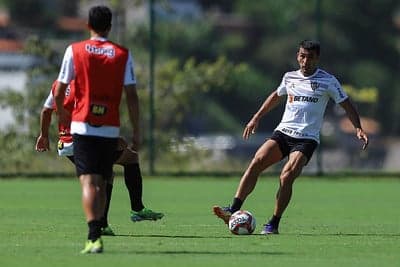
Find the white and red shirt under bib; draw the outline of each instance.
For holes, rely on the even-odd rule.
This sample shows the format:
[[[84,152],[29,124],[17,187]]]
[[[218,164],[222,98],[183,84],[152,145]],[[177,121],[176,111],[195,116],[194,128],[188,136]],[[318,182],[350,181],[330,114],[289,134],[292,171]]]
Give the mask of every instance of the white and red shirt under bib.
[[[60,72],[57,80],[67,85],[73,80],[75,84],[75,106],[72,113],[71,130],[72,134],[88,135],[115,138],[119,136],[119,106],[121,98],[123,86],[132,84],[136,84],[133,66],[133,61],[131,55],[127,49],[103,38],[91,38],[93,39],[83,41],[70,45],[66,50]]]

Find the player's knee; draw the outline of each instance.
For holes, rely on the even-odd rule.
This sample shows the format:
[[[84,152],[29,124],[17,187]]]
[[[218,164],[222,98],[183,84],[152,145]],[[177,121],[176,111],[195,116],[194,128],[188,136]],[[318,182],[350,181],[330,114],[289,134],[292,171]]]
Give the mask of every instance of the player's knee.
[[[251,162],[251,168],[254,169],[263,169],[264,167],[264,159],[263,157],[259,155],[255,155]]]
[[[131,164],[139,163],[138,162],[139,160],[137,152],[134,151],[130,149],[126,148],[120,155],[118,159],[115,162],[115,164],[118,164],[124,166]]]
[[[282,172],[280,176],[281,185],[292,184],[293,184],[294,180],[299,176],[299,172],[297,169],[293,168],[289,168]]]

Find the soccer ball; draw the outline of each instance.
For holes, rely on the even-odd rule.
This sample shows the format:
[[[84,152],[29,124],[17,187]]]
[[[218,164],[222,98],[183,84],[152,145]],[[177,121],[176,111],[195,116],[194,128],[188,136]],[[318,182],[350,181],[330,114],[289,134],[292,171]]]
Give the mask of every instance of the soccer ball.
[[[256,221],[254,217],[249,211],[243,210],[239,210],[232,214],[229,220],[228,226],[230,231],[234,234],[239,235],[248,235],[253,233],[256,227]]]

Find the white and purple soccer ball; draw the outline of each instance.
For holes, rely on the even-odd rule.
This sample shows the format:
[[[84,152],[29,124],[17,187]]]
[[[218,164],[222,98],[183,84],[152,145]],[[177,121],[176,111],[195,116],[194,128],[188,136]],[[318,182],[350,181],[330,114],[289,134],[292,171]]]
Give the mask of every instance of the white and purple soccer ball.
[[[249,211],[243,210],[239,210],[232,214],[229,220],[228,227],[230,231],[234,234],[239,235],[248,235],[253,233],[256,227],[256,222],[255,218]]]

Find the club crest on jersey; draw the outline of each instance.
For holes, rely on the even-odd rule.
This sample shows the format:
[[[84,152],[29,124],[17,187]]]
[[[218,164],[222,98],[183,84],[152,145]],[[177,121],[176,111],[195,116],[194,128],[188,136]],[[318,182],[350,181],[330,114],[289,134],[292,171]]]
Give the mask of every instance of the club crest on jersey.
[[[105,114],[107,110],[106,106],[99,105],[95,104],[92,104],[90,108],[92,114],[96,116],[101,116]]]
[[[321,85],[317,82],[311,82],[311,89],[314,91]]]

